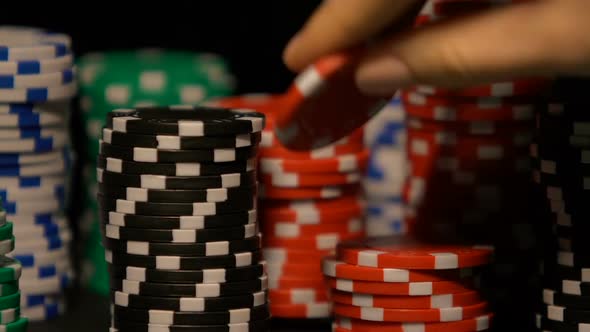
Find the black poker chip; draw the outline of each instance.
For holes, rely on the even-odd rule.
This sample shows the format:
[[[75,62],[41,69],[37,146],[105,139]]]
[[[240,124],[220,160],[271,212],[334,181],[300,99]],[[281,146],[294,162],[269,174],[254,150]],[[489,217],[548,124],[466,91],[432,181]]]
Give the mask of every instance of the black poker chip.
[[[575,308],[565,307],[553,305],[548,305],[544,304],[538,309],[539,313],[548,319],[554,321],[566,323],[570,324],[575,323],[590,323],[590,310],[579,309]]]
[[[250,294],[234,296],[206,298],[190,297],[182,297],[178,298],[136,295],[124,293],[119,291],[113,291],[112,296],[114,305],[132,308],[155,309],[181,311],[210,312],[221,311],[240,308],[250,308],[259,306],[267,303],[267,292],[263,291]]]
[[[137,148],[123,147],[110,144],[100,141],[100,155],[104,157],[112,157],[125,160],[139,162],[168,163],[191,162],[229,162],[243,160],[247,160],[255,157],[258,151],[258,147],[223,148],[213,149],[173,150],[169,149]]]
[[[116,278],[140,281],[162,283],[208,283],[237,282],[260,278],[265,272],[266,263],[259,262],[252,265],[234,268],[217,268],[197,270],[170,270],[150,269],[132,266],[124,266],[108,264],[108,267],[111,277]]]
[[[269,330],[270,326],[269,320],[260,320],[244,323],[239,323],[224,325],[198,325],[194,326],[190,325],[173,325],[165,326],[166,331],[175,332],[231,332],[235,331],[252,332],[265,332]],[[113,324],[115,328],[122,332],[126,331],[141,332],[150,332],[154,330],[154,328],[162,328],[159,326],[151,326],[147,324],[114,320]]]
[[[190,257],[193,256],[214,256],[234,254],[239,252],[254,251],[260,250],[261,246],[261,235],[239,240],[225,241],[220,241],[201,243],[162,243],[147,241],[127,241],[115,240],[107,238],[103,241],[105,248],[114,252],[118,252],[139,255],[145,255],[154,256],[161,255],[184,256]]]
[[[547,288],[543,290],[543,302],[548,305],[550,305],[569,308],[583,310],[590,310],[590,296],[584,295],[584,296],[569,294],[565,294],[559,291],[552,289],[547,289]]]
[[[111,290],[120,291],[127,294],[162,297],[193,297],[202,298],[221,297],[245,295],[268,290],[268,277],[264,276],[257,279],[232,283],[189,284],[175,284],[161,283],[141,282],[123,279],[111,278],[110,284]]]
[[[261,140],[261,133],[257,132],[247,134],[220,136],[208,136],[194,137],[167,135],[159,135],[137,134],[121,132],[115,131],[109,128],[103,128],[103,134],[102,138],[104,142],[118,146],[135,147],[144,147],[160,149],[175,149],[179,150],[194,149],[205,149],[234,148],[251,146],[259,144]]]
[[[110,186],[99,184],[99,192],[111,199],[120,199],[139,202],[164,203],[184,203],[207,202],[220,202],[242,200],[246,201],[255,198],[257,194],[257,186],[247,187],[219,188],[188,190],[172,189],[168,190],[164,189],[150,189],[131,187]]]
[[[171,230],[151,229],[129,228],[112,225],[104,225],[104,236],[108,239],[131,241],[161,242],[168,243],[203,243],[219,241],[239,240],[256,237],[258,234],[258,224],[247,225],[229,228],[202,229],[200,230]]]
[[[118,306],[114,306],[113,311],[113,320],[121,322],[134,322],[147,324],[170,325],[220,325],[234,323],[243,323],[268,319],[270,316],[269,306],[266,304],[260,306],[216,312],[188,312],[166,311],[161,310],[153,311],[142,309],[137,309]]]
[[[113,173],[138,174],[148,174],[174,176],[200,176],[217,175],[231,173],[241,173],[251,171],[256,169],[256,161],[254,158],[243,160],[229,162],[209,163],[201,163],[197,162],[189,163],[164,163],[142,162],[137,162],[102,156],[99,156],[97,160],[97,167]]]
[[[127,254],[105,250],[106,261],[114,265],[125,266],[145,267],[150,269],[173,270],[193,270],[223,268],[231,268],[247,266],[256,264],[262,259],[262,255],[260,251],[238,253],[229,255],[221,256],[188,257],[176,256],[155,256]]]
[[[251,187],[256,184],[256,172],[252,171],[241,173],[233,173],[220,175],[206,176],[184,176],[180,177],[174,176],[167,176],[146,174],[142,175],[114,173],[97,168],[98,182],[108,186],[114,186],[135,187],[149,189],[197,189],[218,188]]]
[[[540,331],[561,332],[585,332],[588,328],[586,323],[574,322],[563,322],[549,319],[539,314],[537,317],[536,324]]]
[[[115,110],[108,114],[106,126],[116,131],[143,134],[157,134],[195,137],[204,136],[220,136],[260,132],[264,127],[265,115],[250,110],[217,108],[198,106],[171,106],[167,107],[140,107],[128,110]]]
[[[103,210],[99,211],[101,215],[101,219],[103,223],[125,227],[136,228],[159,229],[204,229],[230,227],[257,223],[257,209],[247,211],[228,214],[204,216],[154,216],[127,214]]]
[[[256,198],[250,197],[246,199],[238,199],[222,202],[206,202],[184,203],[159,203],[130,201],[121,199],[107,199],[108,196],[100,194],[97,195],[99,204],[103,210],[114,211],[122,213],[131,214],[161,216],[190,216],[226,214],[235,212],[248,211],[256,207],[257,202]]]

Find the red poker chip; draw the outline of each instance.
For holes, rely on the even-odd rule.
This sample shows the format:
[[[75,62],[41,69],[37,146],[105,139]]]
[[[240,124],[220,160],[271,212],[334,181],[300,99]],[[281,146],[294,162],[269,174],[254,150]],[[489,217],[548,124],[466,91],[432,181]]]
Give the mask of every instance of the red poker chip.
[[[380,238],[371,238],[360,241],[350,241],[339,244],[337,250],[337,258],[349,264],[362,266],[388,268],[417,269],[427,269],[431,270],[464,268],[484,265],[490,262],[492,252],[491,248],[455,245],[432,245],[418,242],[408,237],[393,236]]]
[[[326,282],[320,275],[312,275],[307,277],[287,276],[282,276],[278,277],[269,275],[268,281],[269,285],[269,289],[276,290],[298,289],[305,288],[328,289]]]
[[[339,291],[333,291],[331,297],[333,302],[352,306],[363,307],[370,307],[396,309],[419,309],[440,308],[461,307],[473,305],[482,302],[481,296],[475,291],[470,291],[462,293],[425,296],[398,296],[378,295],[354,293],[350,293]]]
[[[449,270],[435,270],[431,271],[425,270],[410,270],[387,268],[378,268],[353,265],[342,262],[332,256],[322,260],[322,270],[324,274],[330,277],[344,279],[390,283],[425,282],[437,281],[456,280],[472,277],[474,274],[474,270],[470,268]]]
[[[280,247],[275,247],[265,246],[262,250],[264,259],[271,262],[274,264],[296,262],[299,264],[303,263],[316,264],[319,266],[321,259],[332,254],[334,250],[311,250],[307,248],[292,249]]]
[[[310,187],[288,188],[279,188],[268,184],[264,185],[260,184],[259,187],[259,196],[266,199],[291,200],[320,199],[329,199],[340,198],[344,196],[359,195],[360,191],[358,184],[332,186]]]
[[[320,267],[319,260],[310,260],[307,262],[300,262],[274,263],[271,261],[268,262],[267,267],[267,274],[274,276],[304,277],[315,276],[321,276],[322,272]]]
[[[307,215],[304,214],[296,215],[291,212],[285,213],[281,215],[281,213],[266,213],[263,211],[260,213],[264,222],[282,222],[303,225],[337,224],[344,223],[352,219],[363,217],[362,209],[354,208],[352,210],[348,209],[341,211],[331,211]]]
[[[294,173],[283,173],[261,174],[259,176],[260,180],[265,184],[269,184],[274,187],[285,188],[317,187],[334,186],[338,185],[357,184],[362,180],[362,174],[358,172],[328,174],[330,173],[320,173],[316,174],[306,173]]]
[[[312,302],[314,303],[300,304],[277,304],[271,303],[270,306],[271,313],[273,317],[288,318],[305,318],[309,319],[320,318],[326,318],[331,316],[331,302]]]
[[[327,146],[309,151],[293,151],[276,145],[272,147],[267,147],[259,149],[259,156],[269,158],[280,158],[290,160],[319,160],[335,158],[342,155],[350,154],[354,154],[362,151],[366,147],[360,142],[350,144],[338,145],[331,144]]]
[[[406,93],[401,96],[405,102],[404,108],[409,115],[422,118],[438,121],[511,121],[529,121],[533,119],[535,108],[533,104],[508,104],[498,101],[496,106],[492,100],[478,101],[478,103],[474,100],[470,102],[466,101],[461,102],[455,99],[447,99],[431,97],[414,93]]]
[[[271,148],[278,147],[282,150],[292,153],[297,153],[297,151],[290,150],[284,147],[276,137],[274,132],[274,128],[273,117],[268,117],[267,115],[267,120],[265,128],[262,132],[262,140],[260,146],[264,148]],[[329,146],[334,147],[349,145],[362,145],[364,142],[364,128],[360,127],[353,132],[348,136],[344,137]],[[325,147],[320,149],[327,149]]]
[[[292,172],[305,173],[317,173],[348,172],[361,171],[366,169],[370,153],[366,148],[356,153],[341,155],[334,158],[310,160],[299,160],[276,158],[261,157],[259,160],[260,173]]]
[[[450,322],[424,323],[412,322],[414,323],[399,323],[377,322],[346,318],[337,316],[335,320],[335,327],[334,332],[352,332],[356,331],[369,332],[411,332],[416,330],[423,332],[469,332],[484,331],[490,329],[493,313],[488,313],[474,318]]]
[[[462,307],[441,308],[421,309],[397,309],[351,306],[338,303],[333,304],[333,310],[336,315],[363,320],[385,322],[442,322],[459,321],[480,316],[487,313],[488,304],[484,301],[473,305]]]
[[[425,85],[416,86],[412,91],[427,95],[432,95],[448,97],[456,96],[471,97],[501,97],[524,96],[536,96],[545,93],[551,86],[551,81],[546,79],[536,78],[530,78],[526,79],[520,79],[512,81],[500,82],[471,87],[455,89],[449,89],[441,88]]]
[[[275,201],[271,203],[267,201],[262,204],[261,215],[266,219],[285,221],[304,222],[308,223],[317,222],[324,220],[328,220],[353,217],[362,214],[364,210],[364,203],[356,198],[352,199],[312,200],[294,201],[289,204]]]
[[[317,234],[330,233],[348,234],[361,232],[363,229],[363,224],[361,218],[354,218],[346,222],[326,224],[310,225],[303,225],[287,222],[281,222],[265,221],[262,226],[262,230],[266,236],[274,236],[280,238],[295,238],[313,236]]]
[[[459,122],[444,122],[419,118],[409,115],[406,122],[408,130],[417,130],[435,132],[443,131],[452,132],[458,135],[496,136],[511,135],[520,132],[530,130],[531,127],[518,122],[507,125],[507,123],[499,123],[495,121],[481,121]]]
[[[263,245],[271,247],[280,247],[294,249],[298,249],[329,250],[335,248],[337,244],[343,241],[361,238],[364,236],[364,231],[353,233],[351,233],[344,235],[336,233],[329,233],[317,234],[313,236],[301,237],[294,239],[276,238],[278,237],[267,237],[263,239]]]
[[[330,299],[328,295],[328,291],[324,288],[317,289],[315,288],[303,288],[301,289],[271,290],[269,292],[269,299],[271,303],[276,304],[286,305],[295,304],[302,304],[322,302],[328,302]]]
[[[361,55],[354,52],[334,54],[324,57],[299,74],[294,83],[286,93],[285,98],[285,105],[289,105],[277,113],[275,131],[282,144],[290,149],[299,150],[318,148],[334,142],[348,135],[363,125],[380,110],[386,101],[379,98],[370,97],[362,93],[358,88],[355,81],[355,70]]]
[[[372,294],[379,295],[393,295],[416,296],[421,296],[447,294],[462,293],[470,291],[472,282],[466,280],[462,281],[445,281],[423,282],[397,283],[389,283],[366,281],[332,278],[327,278],[327,283],[332,289],[352,293]]]

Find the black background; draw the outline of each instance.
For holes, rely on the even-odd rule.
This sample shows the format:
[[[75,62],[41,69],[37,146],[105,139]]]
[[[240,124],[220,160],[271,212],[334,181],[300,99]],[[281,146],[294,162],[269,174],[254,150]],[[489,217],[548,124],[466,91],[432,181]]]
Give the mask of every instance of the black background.
[[[93,51],[155,47],[214,52],[222,55],[228,59],[238,80],[238,92],[281,92],[287,87],[293,76],[282,63],[281,52],[290,38],[301,26],[320,0],[203,0],[181,1],[166,0],[138,1],[119,0],[115,1],[50,1],[46,3],[25,1],[11,3],[11,9],[3,10],[1,24],[36,26],[67,33],[72,36],[77,56]]]

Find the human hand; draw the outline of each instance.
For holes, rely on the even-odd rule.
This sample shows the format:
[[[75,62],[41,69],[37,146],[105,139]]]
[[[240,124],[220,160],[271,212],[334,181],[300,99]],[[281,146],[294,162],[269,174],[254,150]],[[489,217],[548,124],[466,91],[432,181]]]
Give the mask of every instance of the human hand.
[[[456,87],[508,80],[517,77],[552,76],[560,74],[577,75],[590,75],[590,18],[590,0],[540,0],[508,5],[494,9],[445,20],[439,24],[433,24],[383,38],[377,37],[387,29],[407,16],[423,0],[325,0],[315,12],[300,32],[291,40],[284,53],[285,62],[291,70],[299,71],[322,56],[358,45],[368,40],[379,38],[379,42],[361,63],[356,74],[357,84],[366,94],[381,95],[392,95],[397,89],[418,84],[428,84],[443,87]]]

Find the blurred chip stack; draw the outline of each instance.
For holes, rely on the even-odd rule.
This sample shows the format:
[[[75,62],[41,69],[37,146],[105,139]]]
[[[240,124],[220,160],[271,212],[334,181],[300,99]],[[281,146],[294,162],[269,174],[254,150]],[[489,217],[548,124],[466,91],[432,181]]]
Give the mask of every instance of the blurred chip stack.
[[[108,116],[101,143],[97,169],[99,185],[98,195],[107,261],[109,266],[112,303],[112,326],[114,331],[267,331],[270,314],[267,301],[268,280],[265,274],[257,218],[257,179],[255,159],[264,125],[264,115],[252,111],[183,106],[171,106],[113,110]]]
[[[543,267],[543,282],[542,301],[538,308],[537,323],[540,331],[586,331],[590,326],[590,280],[587,272],[590,265],[590,247],[587,241],[587,233],[590,229],[588,222],[588,182],[590,157],[590,118],[587,112],[589,104],[586,100],[588,83],[580,80],[564,80],[558,84],[554,102],[550,104],[539,114],[538,125],[537,144],[531,150],[534,162],[534,179],[541,189],[545,199],[545,204],[539,206],[539,210],[545,210],[551,232]],[[558,92],[564,89],[569,90],[565,96]],[[581,89],[576,92],[576,86]]]
[[[404,189],[404,198],[407,203],[406,220],[411,233],[422,240],[434,243],[439,242],[458,244],[488,244],[495,248],[494,262],[482,277],[483,290],[496,314],[494,330],[531,330],[534,326],[534,300],[538,285],[536,262],[540,252],[539,234],[538,194],[531,185],[529,152],[536,106],[550,82],[541,79],[531,78],[490,84],[481,86],[450,89],[424,85],[402,91],[401,96],[408,118],[407,146],[410,169],[408,179]],[[495,1],[480,1],[430,0],[420,14],[418,26],[443,21],[447,18],[503,5]]]
[[[367,236],[385,236],[405,233],[406,229],[403,217],[402,188],[406,178],[407,170],[407,159],[405,149],[406,144],[405,119],[404,111],[399,98],[395,97],[365,126],[365,143],[369,147],[371,155],[369,161],[367,173],[364,183],[367,203],[366,218],[365,224]]]
[[[220,100],[220,104],[225,106],[252,108],[267,115],[267,125],[263,131],[259,160],[261,195],[260,213],[263,232],[264,255],[267,265],[272,317],[301,319],[306,318],[325,318],[330,316],[330,304],[328,300],[328,292],[320,267],[321,258],[332,253],[338,241],[363,237],[363,225],[364,202],[362,197],[361,182],[369,154],[363,143],[363,133],[362,129],[332,145],[309,151],[290,151],[279,143],[273,131],[273,115],[282,108],[282,96],[262,95],[251,95]]]
[[[96,194],[96,157],[98,149],[98,141],[107,114],[117,108],[156,105],[160,106],[175,105],[195,105],[214,97],[225,96],[232,92],[234,83],[225,60],[215,55],[152,49],[87,54],[79,59],[81,94],[80,100],[84,125],[87,136],[85,147],[87,151],[87,166],[85,170],[86,206],[82,233],[84,248],[80,248],[84,253],[82,282],[91,289],[103,294],[108,294],[108,283],[104,251],[100,239],[97,204],[94,198]]]
[[[9,220],[14,223],[14,236],[19,240],[9,256],[19,260],[23,270],[23,276],[20,280],[21,298],[20,310],[23,316],[28,316],[30,320],[43,320],[56,317],[65,310],[64,289],[70,282],[73,276],[69,246],[72,236],[66,216],[70,163],[70,138],[69,134],[70,100],[76,93],[77,88],[70,36],[29,27],[0,27],[0,194]],[[14,331],[24,331],[26,327],[15,327]]]

